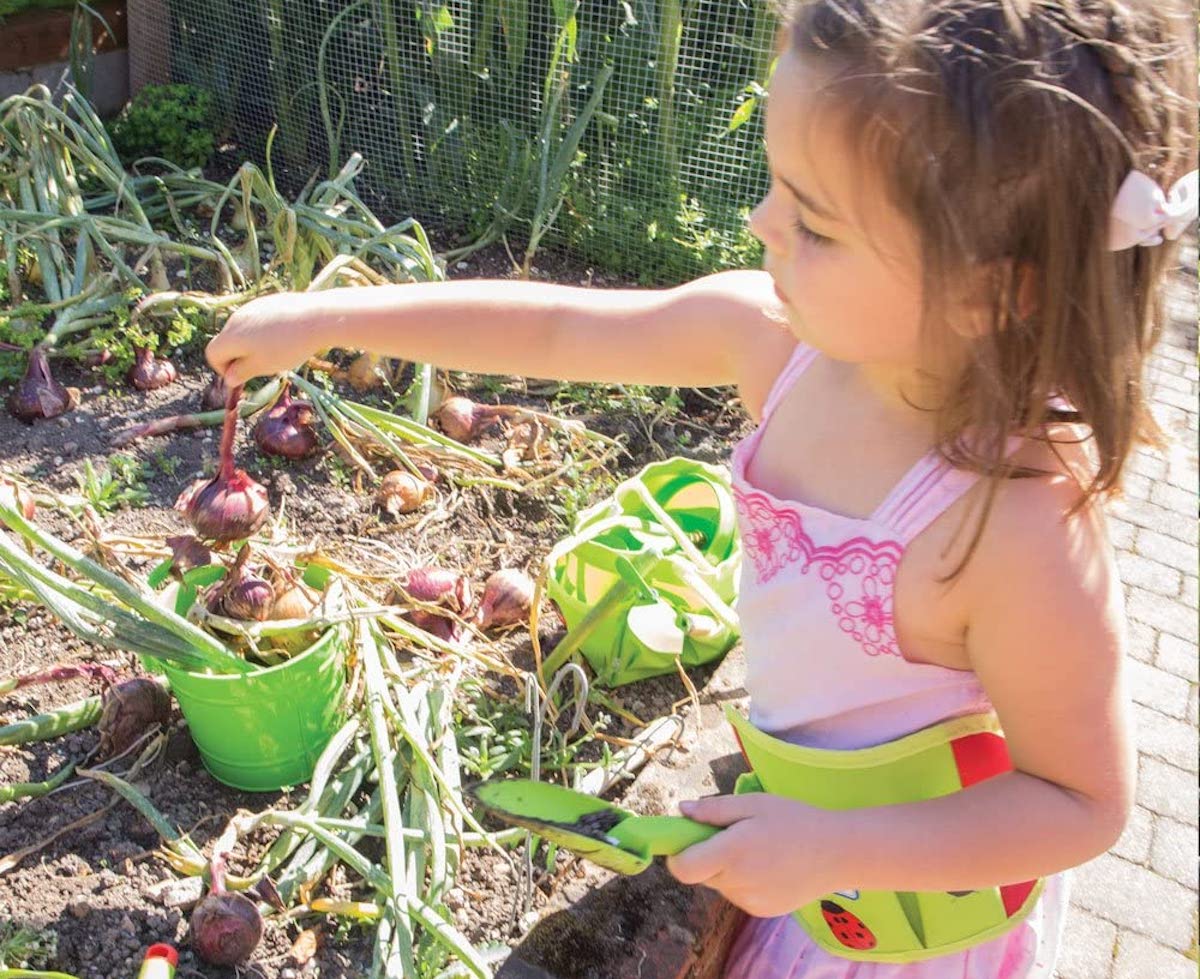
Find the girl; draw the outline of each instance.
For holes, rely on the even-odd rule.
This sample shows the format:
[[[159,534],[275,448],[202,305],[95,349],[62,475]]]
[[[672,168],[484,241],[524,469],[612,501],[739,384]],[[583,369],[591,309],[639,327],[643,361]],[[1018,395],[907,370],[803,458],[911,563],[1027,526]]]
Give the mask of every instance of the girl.
[[[727,829],[669,861],[680,881],[710,885],[751,914],[726,967],[738,979],[936,979],[1050,976],[1067,896],[1060,872],[1104,852],[1119,838],[1133,799],[1134,762],[1121,679],[1122,599],[1099,503],[1116,489],[1133,445],[1155,436],[1139,381],[1158,329],[1157,290],[1196,198],[1191,170],[1189,12],[1181,5],[1120,0],[808,0],[793,10],[772,84],[765,129],[773,186],[751,220],[765,247],[765,270],[721,273],[673,289],[596,291],[533,283],[469,281],[264,297],[243,307],[208,347],[210,364],[232,384],[292,367],[314,351],[336,344],[477,372],[677,386],[735,385],[759,428],[735,450],[732,466],[746,557],[740,601],[752,715],[732,719],[754,773],[739,787],[756,791],[684,804],[685,814]]]

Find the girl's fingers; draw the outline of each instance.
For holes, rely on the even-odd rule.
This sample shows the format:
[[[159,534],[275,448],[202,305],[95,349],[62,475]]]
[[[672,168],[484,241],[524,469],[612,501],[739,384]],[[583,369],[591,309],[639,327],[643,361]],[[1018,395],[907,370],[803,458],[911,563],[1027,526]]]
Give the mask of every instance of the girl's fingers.
[[[703,842],[695,844],[678,854],[667,858],[666,863],[668,871],[683,884],[699,884],[708,882],[722,872],[726,865],[728,846],[721,833]]]
[[[726,795],[706,797],[680,803],[680,810],[683,815],[696,821],[723,827],[758,814],[765,797],[761,792],[742,795]]]

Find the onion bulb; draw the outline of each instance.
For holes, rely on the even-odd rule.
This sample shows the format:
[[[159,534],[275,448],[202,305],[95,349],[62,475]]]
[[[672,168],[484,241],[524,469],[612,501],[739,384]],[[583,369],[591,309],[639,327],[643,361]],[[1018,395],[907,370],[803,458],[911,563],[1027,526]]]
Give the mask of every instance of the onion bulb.
[[[36,419],[56,417],[75,407],[78,402],[78,392],[60,385],[51,375],[46,348],[36,345],[32,350],[26,372],[11,393],[8,404],[11,413],[22,422],[31,423]]]
[[[261,941],[263,934],[263,922],[256,904],[242,894],[227,891],[225,885],[225,862],[223,856],[214,858],[210,864],[211,889],[209,893],[193,912],[190,922],[189,942],[201,959],[213,965],[236,966],[248,960]]]
[[[481,629],[497,628],[529,622],[535,584],[529,575],[518,569],[502,569],[492,573],[486,581],[477,621]]]
[[[405,470],[394,470],[385,475],[376,493],[376,505],[394,517],[412,512],[419,508],[432,494],[433,488],[429,482]]]
[[[247,546],[243,546],[228,574],[210,589],[205,600],[206,606],[211,613],[243,621],[265,621],[270,614],[275,597],[274,590],[269,582],[247,570],[246,565],[251,549]]]
[[[170,716],[170,694],[156,682],[147,678],[134,678],[110,687],[102,697],[102,711],[98,726],[100,734],[100,752],[105,757],[119,755],[135,743],[154,724],[166,726]]]
[[[314,409],[309,401],[293,399],[290,394],[290,385],[285,384],[277,401],[260,419],[254,429],[254,438],[260,449],[267,454],[282,456],[289,459],[300,459],[312,454],[318,446],[318,436],[313,425]]]
[[[148,347],[135,347],[135,362],[127,373],[127,380],[136,389],[144,391],[153,390],[168,385],[178,379],[178,371],[168,359],[158,359]]]
[[[488,406],[476,403],[465,397],[453,396],[444,401],[432,415],[441,430],[449,437],[460,442],[471,442],[503,416],[509,412],[506,406]]]
[[[201,394],[201,406],[203,411],[214,411],[224,407],[228,396],[228,389],[223,376],[214,373],[212,379]]]
[[[198,480],[185,490],[176,501],[175,508],[185,514],[200,538],[221,543],[247,538],[263,525],[269,514],[266,490],[242,470],[235,468],[233,462],[233,441],[238,415],[237,407],[241,392],[241,385],[229,390],[220,448],[220,467],[216,476],[207,480]]]
[[[433,566],[424,566],[410,571],[396,582],[388,599],[390,604],[406,604],[413,601],[441,606],[458,615],[465,615],[471,603],[472,596],[469,579],[457,572]],[[413,608],[407,617],[412,624],[446,641],[456,641],[463,635],[460,622],[431,610]]]

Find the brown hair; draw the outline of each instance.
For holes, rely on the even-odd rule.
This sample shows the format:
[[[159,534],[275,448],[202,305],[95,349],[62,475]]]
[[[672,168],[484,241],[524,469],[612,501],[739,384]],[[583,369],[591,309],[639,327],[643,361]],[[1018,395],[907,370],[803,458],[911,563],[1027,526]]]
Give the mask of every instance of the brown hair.
[[[1095,471],[1082,481],[1078,508],[1119,488],[1125,461],[1136,443],[1159,441],[1142,386],[1143,365],[1161,330],[1160,285],[1177,252],[1170,246],[1108,251],[1110,209],[1121,183],[1134,167],[1166,187],[1193,166],[1195,69],[1192,12],[1182,3],[1146,0],[795,0],[786,11],[789,44],[801,57],[830,59],[834,77],[829,88],[865,159],[886,176],[887,193],[919,232],[925,280],[927,342],[934,343],[951,305],[943,296],[948,283],[976,280],[969,274],[985,268],[993,288],[984,296],[993,328],[972,345],[972,356],[945,403],[936,407],[939,444],[949,462],[993,476],[980,520],[958,573],[974,550],[1001,479],[1028,474],[1007,462],[1006,441],[1011,434],[1041,431],[1055,416],[1053,396],[1062,395],[1089,430]],[[1035,301],[1020,303],[1022,275],[1032,275],[1025,296]]]

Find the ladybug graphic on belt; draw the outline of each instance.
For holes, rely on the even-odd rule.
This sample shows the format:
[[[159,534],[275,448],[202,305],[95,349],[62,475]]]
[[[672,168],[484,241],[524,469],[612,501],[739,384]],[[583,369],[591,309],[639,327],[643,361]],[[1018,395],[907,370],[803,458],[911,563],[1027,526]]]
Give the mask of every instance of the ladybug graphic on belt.
[[[848,911],[840,905],[830,900],[821,900],[820,905],[824,917],[833,935],[843,945],[854,950],[868,950],[875,947],[877,940],[868,927],[854,914]]]

